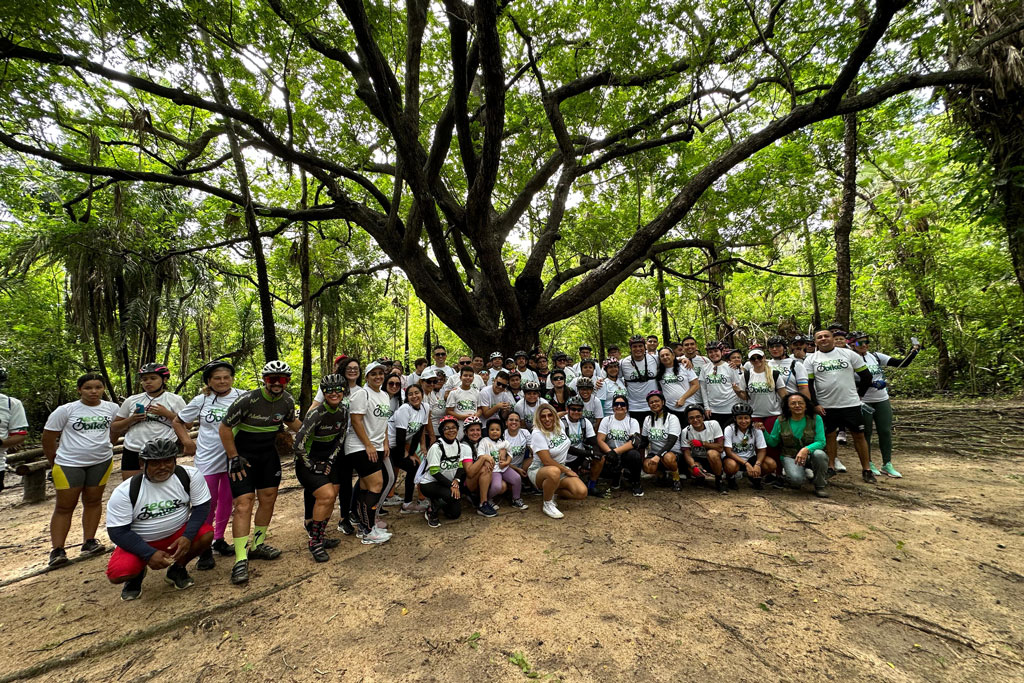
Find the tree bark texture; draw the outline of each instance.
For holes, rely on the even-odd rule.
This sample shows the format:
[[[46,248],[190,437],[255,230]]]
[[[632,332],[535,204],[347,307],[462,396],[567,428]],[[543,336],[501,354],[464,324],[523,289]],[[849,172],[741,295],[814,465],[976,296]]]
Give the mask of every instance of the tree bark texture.
[[[844,132],[844,157],[842,195],[839,215],[834,226],[834,234],[836,253],[836,281],[835,320],[847,330],[851,327],[851,287],[852,279],[850,245],[850,238],[853,227],[857,188],[857,115],[852,113],[843,116]]]

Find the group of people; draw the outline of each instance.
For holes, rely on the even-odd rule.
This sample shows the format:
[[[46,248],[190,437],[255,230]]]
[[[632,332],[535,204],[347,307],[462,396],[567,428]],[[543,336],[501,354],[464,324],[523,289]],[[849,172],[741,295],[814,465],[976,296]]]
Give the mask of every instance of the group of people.
[[[274,560],[282,551],[266,542],[281,480],[282,458],[291,458],[304,495],[304,523],[312,559],[324,563],[341,539],[328,537],[327,528],[336,507],[340,509],[339,531],[369,545],[389,542],[388,511],[423,516],[429,528],[461,515],[466,500],[482,517],[495,517],[503,504],[523,511],[531,494],[540,497],[543,514],[562,519],[557,500],[609,497],[622,488],[639,497],[651,483],[680,492],[684,478],[726,494],[745,477],[754,488],[812,485],[815,496],[828,497],[828,478],[845,469],[836,456],[840,430],[852,437],[865,482],[874,483],[877,475],[901,476],[891,462],[892,411],[886,391],[885,368],[909,365],[919,347],[902,360],[872,351],[868,334],[823,328],[812,339],[772,337],[742,352],[711,341],[702,356],[693,337],[660,347],[656,337],[631,336],[625,358],[614,345],[599,364],[588,345],[580,346],[577,364],[564,353],[553,354],[553,367],[543,352],[464,356],[452,367],[444,345],[433,348],[433,363],[419,358],[411,374],[386,358],[363,365],[358,359],[339,355],[306,414],[301,416],[287,387],[293,374],[285,362],[274,360],[263,366],[261,386],[248,392],[234,387],[235,367],[221,359],[202,368],[202,391],[189,402],[168,390],[169,368],[150,362],[139,369],[141,391],[119,405],[103,400],[105,382],[90,372],[77,379],[79,400],[58,407],[47,419],[42,438],[57,495],[51,526],[51,567],[68,562],[64,546],[80,499],[85,556],[106,551],[96,538],[103,491],[114,465],[112,446],[122,435],[121,482],[108,501],[106,527],[115,549],[106,568],[109,580],[122,585],[122,600],[139,598],[147,569],[166,570],[165,581],[180,590],[194,583],[185,566],[198,557],[197,570],[214,569],[216,554],[232,558],[231,583],[247,583],[250,560]],[[0,433],[5,448],[28,431],[19,403],[0,394]],[[870,459],[871,429],[878,431],[882,469]],[[176,463],[181,454],[194,458],[192,467]],[[232,544],[224,538],[230,520]]]

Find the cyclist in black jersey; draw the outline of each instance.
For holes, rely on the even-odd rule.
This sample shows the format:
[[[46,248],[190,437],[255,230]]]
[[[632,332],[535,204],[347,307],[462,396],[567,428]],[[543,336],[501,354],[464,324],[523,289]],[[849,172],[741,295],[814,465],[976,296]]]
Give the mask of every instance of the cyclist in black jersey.
[[[347,386],[345,378],[339,374],[332,374],[321,378],[320,389],[324,395],[324,402],[316,407],[307,414],[294,442],[293,449],[296,476],[304,488],[312,494],[315,500],[311,520],[306,526],[309,537],[308,547],[316,563],[330,560],[326,550],[329,546],[326,537],[326,527],[332,512],[337,495],[338,473],[341,467],[334,467],[341,443],[347,429],[348,412],[343,403]]]
[[[282,361],[269,361],[262,369],[263,386],[240,397],[231,405],[220,424],[219,433],[226,452],[234,504],[232,535],[234,540],[236,560],[231,576],[232,584],[242,584],[248,581],[248,559],[277,559],[282,551],[265,543],[268,527],[272,517],[281,478],[281,461],[275,443],[278,432],[285,426],[297,432],[303,424],[297,419],[293,397],[284,389],[291,377],[290,367]],[[253,505],[256,500],[260,503],[255,514],[255,530],[251,551],[246,547],[253,518]]]

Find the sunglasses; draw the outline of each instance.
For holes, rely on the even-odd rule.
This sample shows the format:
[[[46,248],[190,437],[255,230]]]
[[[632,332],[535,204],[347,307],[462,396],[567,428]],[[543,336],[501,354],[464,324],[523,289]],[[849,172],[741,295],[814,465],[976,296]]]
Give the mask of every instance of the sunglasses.
[[[495,382],[495,384],[496,388],[501,389],[507,388],[508,384],[506,383]]]
[[[466,366],[471,365],[472,361],[459,361],[459,364],[462,366]]]
[[[584,409],[583,408],[579,406],[570,406],[569,408],[568,406],[568,411],[575,412],[580,412]]]
[[[624,408],[624,409],[628,408],[628,404],[626,403],[615,403],[614,405],[613,403],[613,408]]]
[[[286,385],[290,382],[290,377],[286,375],[270,375],[263,378],[267,384],[277,384]]]
[[[336,394],[344,393],[345,389],[341,386],[330,386],[332,387],[327,387],[322,390],[325,395],[332,394]]]
[[[448,355],[444,352],[437,352],[433,354],[436,357],[445,357]]]
[[[398,382],[389,382],[388,381],[387,386],[392,387],[400,387],[402,383]]]

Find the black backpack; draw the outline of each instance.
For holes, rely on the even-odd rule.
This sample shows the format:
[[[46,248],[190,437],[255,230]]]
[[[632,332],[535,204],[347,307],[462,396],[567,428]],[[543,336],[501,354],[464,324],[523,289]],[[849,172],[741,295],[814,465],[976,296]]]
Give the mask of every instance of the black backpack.
[[[129,495],[131,506],[133,511],[139,497],[143,480],[144,474],[140,473],[131,477],[129,488]],[[174,473],[183,487],[187,495],[190,495],[190,477],[186,470],[178,464],[175,468]]]

